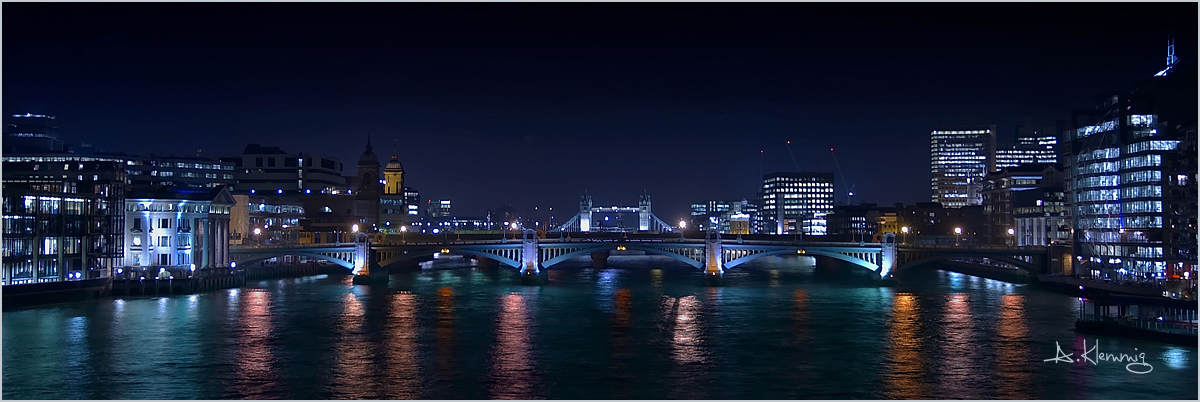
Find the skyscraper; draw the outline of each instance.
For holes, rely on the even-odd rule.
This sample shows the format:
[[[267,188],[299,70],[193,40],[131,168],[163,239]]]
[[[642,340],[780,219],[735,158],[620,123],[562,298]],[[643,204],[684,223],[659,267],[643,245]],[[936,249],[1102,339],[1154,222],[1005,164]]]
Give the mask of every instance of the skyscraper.
[[[1140,82],[1128,89],[1098,96],[1095,109],[1073,112],[1069,144],[1067,189],[1073,217],[1073,241],[1082,273],[1100,277],[1141,281],[1167,280],[1175,271],[1193,269],[1196,258],[1195,235],[1185,241],[1186,249],[1164,250],[1164,240],[1171,226],[1194,226],[1195,199],[1185,200],[1172,194],[1187,194],[1195,185],[1195,170],[1175,173],[1163,163],[1177,157],[1195,161],[1196,154],[1180,155],[1182,142],[1194,135],[1197,105],[1195,94],[1196,72],[1194,67],[1164,72]],[[1168,255],[1173,255],[1173,266],[1167,267]]]
[[[949,208],[955,208],[971,205],[980,205],[982,201],[982,179],[987,173],[995,170],[996,163],[995,152],[996,125],[981,127],[938,128],[931,132],[931,179],[932,201],[940,203]]]
[[[832,211],[834,202],[834,178],[832,173],[816,173],[806,172],[784,173],[780,172],[764,176],[760,196],[760,214],[763,218],[762,233],[777,234],[794,234],[800,232],[806,235],[826,235],[826,215]]]

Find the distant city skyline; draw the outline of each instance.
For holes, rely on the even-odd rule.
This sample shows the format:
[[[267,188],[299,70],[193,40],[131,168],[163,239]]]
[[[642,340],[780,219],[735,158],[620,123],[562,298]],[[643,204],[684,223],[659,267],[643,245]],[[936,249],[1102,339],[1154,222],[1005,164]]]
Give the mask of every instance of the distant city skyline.
[[[405,185],[419,189],[423,199],[453,199],[455,215],[476,216],[504,204],[573,209],[585,190],[599,204],[633,205],[644,190],[653,198],[656,213],[669,222],[689,216],[689,203],[705,200],[755,198],[764,174],[801,170],[833,173],[839,203],[853,185],[853,202],[910,203],[929,200],[929,134],[940,126],[997,124],[997,143],[1011,143],[1017,125],[1047,126],[1069,117],[1072,109],[1092,109],[1094,96],[1153,75],[1165,65],[1167,35],[1176,33],[1177,54],[1185,65],[1195,65],[1196,4],[1089,4],[1087,13],[1078,13],[1072,4],[619,4],[458,5],[430,4],[74,4],[5,3],[3,112],[57,115],[58,133],[68,146],[84,142],[106,150],[131,154],[223,157],[238,156],[249,143],[335,157],[353,167],[370,133],[381,160],[396,147],[405,171]],[[1152,24],[1095,24],[1108,20],[1156,21]]]

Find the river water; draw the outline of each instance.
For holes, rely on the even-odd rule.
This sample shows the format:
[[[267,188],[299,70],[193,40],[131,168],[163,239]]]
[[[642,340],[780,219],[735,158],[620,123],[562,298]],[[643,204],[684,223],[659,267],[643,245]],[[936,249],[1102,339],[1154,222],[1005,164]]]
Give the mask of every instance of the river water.
[[[513,270],[488,271],[439,262],[424,270],[395,274],[387,287],[353,286],[347,276],[251,281],[246,287],[195,295],[105,299],[3,312],[2,395],[5,399],[837,399],[1114,399],[1197,399],[1197,348],[1126,339],[1078,335],[1072,331],[1079,299],[981,278],[933,270],[916,273],[892,288],[873,287],[859,272],[817,270],[809,257],[766,257],[728,272],[723,287],[704,287],[701,274],[663,257],[611,257],[609,269],[590,269],[585,258],[570,268],[549,270],[547,286],[521,286]],[[1096,358],[1144,353],[1145,366]],[[1055,362],[1056,345],[1076,363]],[[1086,346],[1095,364],[1080,357]]]

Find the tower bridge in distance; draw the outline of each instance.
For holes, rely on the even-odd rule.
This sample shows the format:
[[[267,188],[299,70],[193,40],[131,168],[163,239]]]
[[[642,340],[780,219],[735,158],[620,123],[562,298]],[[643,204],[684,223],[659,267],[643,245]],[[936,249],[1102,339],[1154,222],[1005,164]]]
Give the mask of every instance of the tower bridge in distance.
[[[885,234],[882,243],[850,242],[811,242],[787,235],[765,235],[743,236],[751,239],[723,239],[717,232],[710,232],[702,239],[660,234],[562,233],[560,238],[539,239],[535,231],[526,228],[521,239],[431,240],[372,242],[369,234],[359,233],[353,244],[310,244],[293,246],[235,247],[230,250],[230,257],[241,267],[278,257],[299,256],[328,261],[345,268],[355,275],[355,283],[386,282],[390,271],[434,259],[437,253],[472,256],[485,265],[500,265],[518,270],[526,281],[539,282],[545,269],[577,257],[590,256],[595,267],[603,267],[612,251],[637,251],[670,257],[703,272],[707,282],[719,281],[725,271],[762,257],[782,255],[802,255],[837,260],[871,272],[879,284],[891,283],[899,273],[926,263],[957,258],[986,258],[1007,263],[1034,274],[1039,273],[1050,261],[1047,247],[971,246],[966,247],[900,246],[894,233]]]
[[[649,195],[644,193],[640,198],[638,206],[594,206],[590,194],[581,196],[579,212],[564,223],[552,229],[551,232],[559,232],[563,233],[576,232],[586,233],[595,232],[635,232],[633,228],[629,227],[606,225],[605,221],[597,220],[593,218],[595,214],[638,214],[638,223],[636,232],[674,233],[678,230],[653,214],[651,210],[651,203]]]

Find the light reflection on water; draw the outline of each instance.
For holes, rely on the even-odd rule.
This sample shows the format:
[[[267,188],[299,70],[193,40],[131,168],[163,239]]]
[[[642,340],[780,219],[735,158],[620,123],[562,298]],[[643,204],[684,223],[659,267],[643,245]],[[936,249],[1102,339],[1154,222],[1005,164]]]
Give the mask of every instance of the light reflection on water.
[[[515,292],[501,297],[500,304],[501,308],[496,329],[496,345],[492,353],[491,385],[489,389],[491,399],[535,399],[536,381],[531,345],[535,340],[531,338],[531,324],[524,295]]]
[[[997,349],[996,371],[998,379],[996,386],[998,399],[1034,399],[1025,385],[1030,381],[1030,371],[1027,365],[1033,358],[1022,345],[1028,341],[1028,332],[1025,313],[1025,299],[1023,295],[1015,294],[1001,295],[1000,321],[998,326],[996,339],[994,343]]]
[[[976,368],[975,360],[979,358],[973,338],[975,331],[970,308],[969,295],[964,293],[948,294],[941,325],[941,333],[938,338],[939,354],[945,357],[937,367],[939,374],[939,392],[967,399],[980,399],[980,385],[970,380]]]
[[[888,371],[885,376],[889,399],[929,399],[928,387],[923,377],[924,363],[921,357],[922,346],[920,334],[921,326],[917,296],[905,293],[895,295],[890,323],[890,350]]]
[[[876,288],[835,272],[814,276],[811,264],[795,266],[796,258],[773,257],[727,276],[725,287],[704,287],[699,272],[652,263],[592,270],[588,261],[577,268],[551,271],[551,283],[540,287],[519,286],[515,272],[454,270],[400,273],[386,286],[353,286],[346,277],[256,281],[241,289],[174,297],[140,297],[66,304],[3,312],[3,398],[13,399],[737,399],[1014,398],[1195,399],[1197,349],[1124,339],[1077,335],[1071,330],[1078,304],[1074,299],[962,275],[931,272],[904,279],[896,288]],[[1142,377],[1127,373],[1122,365],[1056,365],[1042,360],[1053,356],[1055,340],[1077,349],[1085,338],[1090,346],[1099,340],[1105,352],[1145,351],[1155,371]]]
[[[237,325],[239,330],[233,340],[236,344],[237,356],[232,385],[238,390],[237,394],[260,398],[270,397],[272,391],[277,385],[276,361],[273,353],[272,336],[271,293],[265,291],[248,291],[239,293],[239,305],[243,306]]]
[[[417,314],[418,298],[413,294],[404,292],[393,295],[387,328],[385,342],[386,367],[389,371],[388,377],[394,380],[383,383],[386,389],[385,398],[390,399],[419,399],[419,385],[420,381],[419,364],[419,350],[417,344],[417,335],[419,330],[417,322]]]

